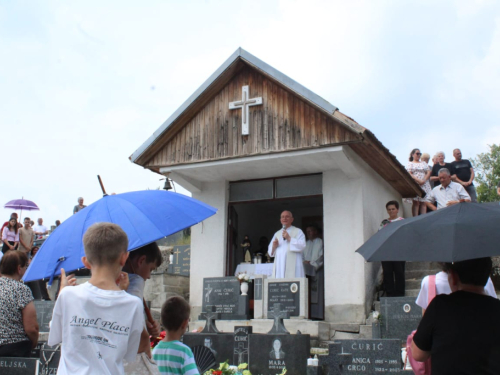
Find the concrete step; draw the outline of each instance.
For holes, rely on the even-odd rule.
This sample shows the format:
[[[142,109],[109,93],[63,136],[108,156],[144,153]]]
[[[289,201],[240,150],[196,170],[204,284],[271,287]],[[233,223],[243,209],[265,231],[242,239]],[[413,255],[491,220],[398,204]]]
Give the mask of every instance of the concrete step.
[[[405,296],[410,297],[417,297],[420,291],[420,287],[419,289],[406,289],[405,292]]]
[[[436,273],[440,271],[441,271],[441,269],[440,265],[436,262],[406,262],[405,268],[407,271],[416,270],[437,270]]]
[[[330,331],[330,340],[326,341],[328,342],[332,342],[336,340],[343,339],[359,339],[360,337],[359,333],[355,333],[338,331]]]
[[[372,339],[373,337],[372,326],[371,324],[369,325],[361,325],[360,328],[359,334],[359,338],[368,339]]]
[[[333,331],[337,331],[355,333],[359,333],[360,329],[360,325],[359,324],[351,323],[330,323],[330,330]]]
[[[405,285],[405,289],[409,290],[414,289],[420,289],[422,280],[420,279],[406,279]]]
[[[407,280],[410,279],[418,279],[422,280],[425,276],[432,275],[434,275],[440,271],[438,270],[433,271],[431,270],[406,270],[405,273],[405,277]]]

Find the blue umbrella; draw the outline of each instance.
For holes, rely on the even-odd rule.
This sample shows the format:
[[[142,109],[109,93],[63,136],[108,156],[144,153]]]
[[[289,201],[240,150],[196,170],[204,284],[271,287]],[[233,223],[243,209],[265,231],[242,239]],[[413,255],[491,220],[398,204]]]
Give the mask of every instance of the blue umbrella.
[[[187,196],[172,192],[156,190],[149,190],[106,196],[82,210],[65,221],[47,238],[32,261],[23,278],[25,282],[51,277],[50,285],[54,276],[59,275],[61,267],[69,272],[84,267],[81,261],[84,251],[82,239],[86,231],[92,224],[100,222],[109,222],[117,224],[127,233],[129,241],[128,252],[196,224],[215,214],[217,210],[209,205]]]

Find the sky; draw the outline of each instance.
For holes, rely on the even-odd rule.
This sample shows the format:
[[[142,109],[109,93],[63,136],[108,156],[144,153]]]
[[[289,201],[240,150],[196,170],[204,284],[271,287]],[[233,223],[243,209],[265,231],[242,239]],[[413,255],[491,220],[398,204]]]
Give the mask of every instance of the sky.
[[[88,205],[103,196],[96,177],[100,175],[108,193],[155,189],[163,185],[160,176],[131,163],[128,158],[239,46],[243,48],[322,97],[367,128],[406,166],[410,149],[417,147],[430,154],[443,150],[451,162],[453,148],[460,147],[465,159],[489,150],[487,144],[500,143],[500,0],[345,1],[327,0],[267,1],[123,1],[74,1],[0,0],[0,151],[3,163],[0,191],[0,204],[22,197],[36,202],[41,211],[28,213],[33,218],[43,217],[46,225],[69,218],[80,195]],[[11,211],[0,208],[0,213],[6,221]],[[188,192],[177,185],[177,192]]]

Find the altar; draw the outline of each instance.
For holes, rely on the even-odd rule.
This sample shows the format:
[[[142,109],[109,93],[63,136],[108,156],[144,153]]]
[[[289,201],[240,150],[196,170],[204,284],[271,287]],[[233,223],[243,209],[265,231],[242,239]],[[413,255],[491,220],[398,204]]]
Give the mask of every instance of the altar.
[[[239,273],[246,273],[250,279],[254,279],[256,275],[265,275],[270,278],[272,276],[273,268],[274,263],[264,263],[256,264],[242,263],[237,266],[235,271],[235,275]]]

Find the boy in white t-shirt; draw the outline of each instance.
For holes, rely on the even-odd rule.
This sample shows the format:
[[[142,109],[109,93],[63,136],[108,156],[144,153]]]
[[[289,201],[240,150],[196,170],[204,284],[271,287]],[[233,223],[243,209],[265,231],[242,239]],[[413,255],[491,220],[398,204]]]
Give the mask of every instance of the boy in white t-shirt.
[[[64,288],[59,295],[54,308],[48,344],[55,345],[62,342],[62,351],[57,373],[60,375],[103,374],[115,375],[124,373],[123,359],[133,361],[136,357],[143,328],[143,309],[141,301],[137,298],[128,294],[117,286],[117,280],[123,277],[121,271],[128,257],[128,237],[118,225],[110,223],[96,223],[89,228],[83,238],[85,255],[82,259],[84,265],[92,271],[91,280],[78,286]]]

